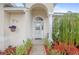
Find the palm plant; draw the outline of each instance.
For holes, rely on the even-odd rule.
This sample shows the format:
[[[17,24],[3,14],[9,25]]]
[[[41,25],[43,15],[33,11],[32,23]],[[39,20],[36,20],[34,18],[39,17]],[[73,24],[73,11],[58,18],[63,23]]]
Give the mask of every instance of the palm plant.
[[[27,50],[31,48],[29,47],[32,47],[32,41],[29,39],[27,40],[25,45]]]
[[[57,39],[62,42],[64,42],[68,44],[68,43],[73,44],[74,44],[74,41],[78,46],[79,42],[79,18],[78,14],[71,13],[67,13],[63,15],[59,23],[58,22],[58,18],[57,16],[54,20],[53,34],[53,39],[57,40],[55,39]],[[59,35],[57,37],[56,35],[58,31],[59,33]]]
[[[79,19],[78,15],[76,15],[75,26],[75,36],[74,34],[75,37],[76,45],[79,45]]]
[[[26,54],[26,47],[23,45],[19,46],[16,48],[16,55],[22,55]]]
[[[29,50],[32,46],[32,41],[29,39],[25,41],[23,41],[23,44],[17,47],[16,50],[16,55],[21,55],[28,54]]]
[[[74,24],[73,23],[74,23],[74,19],[75,19],[74,14],[71,13],[68,13],[66,14],[62,17],[62,22],[60,27],[62,28],[62,30],[60,29],[60,31],[62,31],[62,37],[61,34],[60,35],[63,41],[67,43],[73,43],[74,42]],[[60,33],[61,33],[61,32]]]
[[[59,29],[59,38],[61,42],[64,42],[65,39],[65,42],[69,42],[67,41],[68,37],[68,21],[66,13],[61,19]]]
[[[52,36],[54,41],[58,39],[58,18],[60,18],[56,16],[53,23],[54,23]]]

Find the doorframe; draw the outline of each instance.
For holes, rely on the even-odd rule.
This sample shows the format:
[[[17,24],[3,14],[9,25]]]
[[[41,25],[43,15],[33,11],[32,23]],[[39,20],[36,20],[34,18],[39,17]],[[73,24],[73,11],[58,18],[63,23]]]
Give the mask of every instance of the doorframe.
[[[33,30],[33,25],[34,21],[37,17],[41,17],[43,20],[43,36],[42,40],[44,37],[44,19],[46,19],[42,16],[34,16],[32,19],[32,38],[35,39],[33,33],[34,33]]]

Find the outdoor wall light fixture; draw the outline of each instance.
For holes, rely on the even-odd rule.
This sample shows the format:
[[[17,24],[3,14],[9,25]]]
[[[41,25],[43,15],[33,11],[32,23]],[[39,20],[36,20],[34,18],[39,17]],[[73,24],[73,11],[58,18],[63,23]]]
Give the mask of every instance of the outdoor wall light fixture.
[[[11,31],[11,32],[15,32],[16,30],[16,26],[14,25],[10,26],[9,27]]]

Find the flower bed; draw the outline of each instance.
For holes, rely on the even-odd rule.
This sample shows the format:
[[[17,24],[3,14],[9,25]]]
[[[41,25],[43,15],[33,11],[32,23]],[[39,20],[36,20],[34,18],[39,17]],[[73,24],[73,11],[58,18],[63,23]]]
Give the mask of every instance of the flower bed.
[[[31,40],[28,39],[27,41],[24,41],[22,45],[15,47],[10,46],[3,51],[4,52],[0,51],[0,55],[29,55],[32,48],[32,44]]]
[[[76,13],[70,13],[70,12],[69,13],[66,13],[61,17],[61,19],[58,17],[57,16],[54,18],[54,22],[53,22],[54,24],[53,24],[53,32],[52,32],[52,37],[53,37],[54,45],[52,45],[52,50],[55,50],[57,54],[64,54],[64,55],[79,55],[79,14],[76,14]],[[56,41],[58,41],[59,42],[59,44]],[[51,52],[52,53],[55,51]],[[55,42],[56,42],[56,43]],[[57,52],[58,52],[58,53]]]
[[[52,55],[79,55],[79,49],[77,48],[73,45],[69,45],[62,43],[58,44],[60,45],[54,43],[54,46],[51,46],[51,48],[49,48],[45,46],[45,50],[48,56],[49,54]],[[52,49],[52,47],[53,47],[53,48]]]
[[[7,48],[2,52],[0,52],[0,55],[11,55],[15,54],[16,50],[16,47],[8,46],[8,48]]]
[[[23,41],[23,45],[17,47],[16,50],[16,55],[26,55],[30,54],[30,52],[32,48],[32,43],[30,39],[26,40],[28,41]]]

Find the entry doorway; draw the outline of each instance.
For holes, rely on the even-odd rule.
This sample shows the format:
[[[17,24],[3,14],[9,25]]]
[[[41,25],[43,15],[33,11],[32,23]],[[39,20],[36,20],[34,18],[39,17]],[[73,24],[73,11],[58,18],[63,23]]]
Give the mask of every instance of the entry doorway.
[[[43,34],[44,28],[43,19],[40,17],[36,17],[33,21],[33,37],[34,39],[39,40],[43,38]]]

